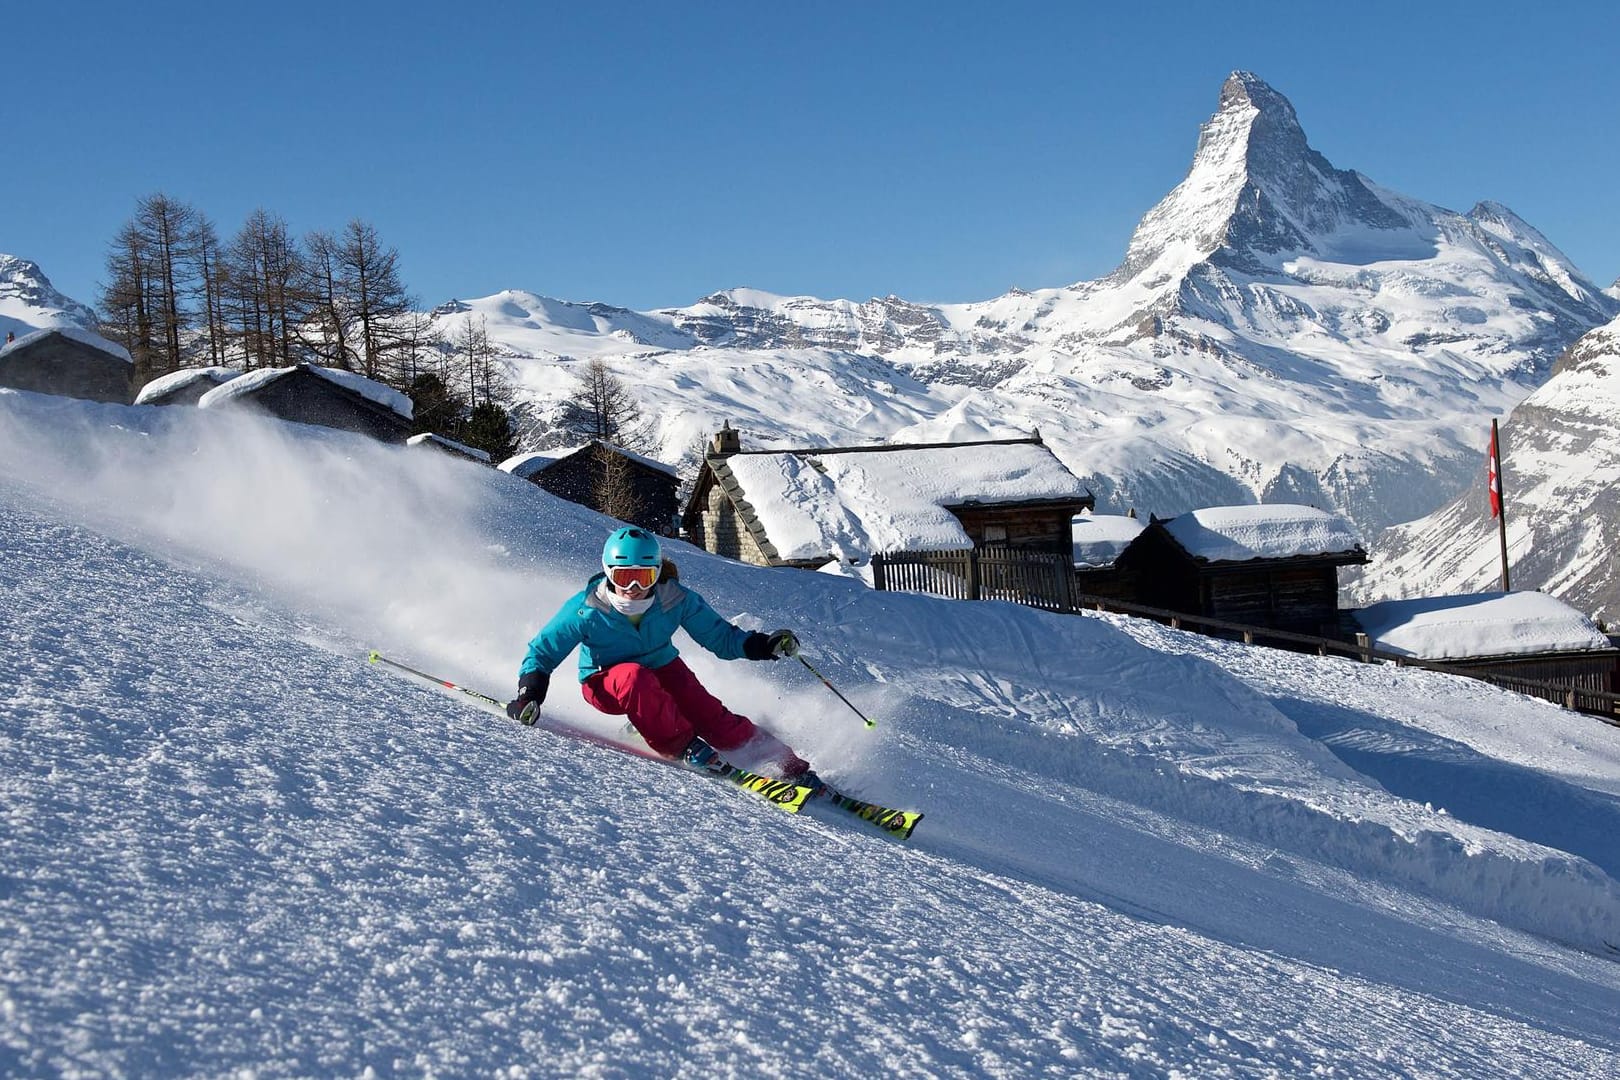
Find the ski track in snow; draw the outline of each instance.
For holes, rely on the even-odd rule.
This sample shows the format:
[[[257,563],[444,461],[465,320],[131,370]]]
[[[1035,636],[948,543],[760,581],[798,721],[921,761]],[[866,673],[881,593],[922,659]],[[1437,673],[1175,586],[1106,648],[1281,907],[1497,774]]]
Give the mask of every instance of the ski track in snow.
[[[914,841],[901,845],[826,805],[789,817],[722,785],[523,728],[362,661],[371,644],[466,684],[502,691],[541,609],[590,568],[602,520],[527,487],[453,467],[480,495],[454,507],[476,543],[423,515],[426,544],[350,551],[298,542],[264,519],[323,520],[330,528],[370,500],[416,508],[446,464],[400,466],[386,451],[326,435],[270,440],[265,458],[232,427],[246,503],[210,490],[218,516],[175,518],[188,490],[219,472],[187,418],[0,396],[0,1015],[0,1072],[9,1075],[720,1075],[1277,1076],[1603,1076],[1620,1067],[1620,965],[1578,948],[1613,921],[1617,742],[1605,728],[1477,685],[1372,667],[1321,678],[1322,662],[1180,635],[1155,626],[882,594],[820,575],[748,570],[679,549],[686,578],[740,622],[802,626],[819,666],[881,724],[869,734],[832,697],[786,668],[689,659],[728,702],[748,702],[856,793],[929,812]],[[323,472],[319,514],[265,480],[270,461]],[[551,707],[570,721],[590,721],[560,673]],[[44,430],[80,449],[63,466],[38,455]],[[121,464],[130,453],[173,472],[141,483]],[[1468,796],[1445,815],[1416,801],[1423,792]],[[461,589],[435,593],[443,559],[461,568]],[[65,437],[60,421],[83,414],[84,432]],[[241,537],[270,533],[275,557]],[[198,438],[195,468],[177,453]]]

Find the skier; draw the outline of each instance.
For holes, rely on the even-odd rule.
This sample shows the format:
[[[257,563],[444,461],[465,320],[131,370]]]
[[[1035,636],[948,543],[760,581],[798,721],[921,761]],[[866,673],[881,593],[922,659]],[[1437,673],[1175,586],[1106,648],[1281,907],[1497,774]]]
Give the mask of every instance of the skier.
[[[625,716],[655,752],[665,757],[701,759],[709,747],[724,752],[745,748],[748,758],[773,765],[782,778],[811,777],[809,763],[773,735],[731,711],[703,687],[678,655],[671,638],[678,627],[721,659],[771,660],[798,655],[798,640],[788,629],[767,634],[745,631],[721,617],[701,596],[679,584],[676,564],[664,558],[657,537],[641,528],[623,527],[608,536],[602,555],[603,572],[590,578],[585,589],[566,602],[532,640],[519,672],[519,692],[505,708],[512,718],[531,723],[546,695],[551,674],[577,645],[581,688],[585,700],[602,713]]]

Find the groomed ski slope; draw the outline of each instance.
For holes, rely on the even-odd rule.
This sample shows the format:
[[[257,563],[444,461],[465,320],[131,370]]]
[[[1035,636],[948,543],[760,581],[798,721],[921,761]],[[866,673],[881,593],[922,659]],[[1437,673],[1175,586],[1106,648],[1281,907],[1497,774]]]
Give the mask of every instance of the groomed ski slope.
[[[929,814],[906,845],[827,807],[789,817],[720,784],[501,722],[455,698],[365,664],[367,648],[503,696],[529,634],[593,569],[607,520],[495,471],[308,428],[179,408],[115,407],[0,391],[0,1075],[584,1075],[1568,1077],[1620,1070],[1620,858],[1620,730],[1465,680],[1249,649],[1130,621],[873,592],[835,576],[741,567],[671,543],[685,580],[747,627],[795,627],[816,664],[880,725],[870,732],[798,664],[722,664],[691,646],[682,652],[719,695],[786,736],[850,791]],[[548,705],[558,717],[604,730],[563,674]]]

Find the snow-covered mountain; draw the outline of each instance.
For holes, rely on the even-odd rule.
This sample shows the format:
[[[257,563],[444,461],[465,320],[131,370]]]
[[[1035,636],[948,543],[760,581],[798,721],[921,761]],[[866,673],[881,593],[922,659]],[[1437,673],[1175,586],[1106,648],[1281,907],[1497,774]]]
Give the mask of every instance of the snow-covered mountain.
[[[1551,379],[1516,407],[1501,426],[1510,580],[1513,588],[1543,590],[1611,623],[1620,622],[1620,432],[1614,421],[1620,414],[1620,318],[1582,337],[1556,364]],[[1485,466],[1488,427],[1475,432],[1479,450],[1476,483],[1435,514],[1384,532],[1373,545],[1371,564],[1348,591],[1362,599],[1485,591],[1500,580],[1500,541],[1497,524],[1488,512]]]
[[[1216,114],[1203,126],[1187,178],[1143,218],[1118,269],[1101,280],[964,304],[928,305],[890,297],[858,303],[727,289],[688,307],[648,312],[563,302],[513,290],[440,309],[440,323],[451,332],[468,312],[486,316],[492,338],[507,350],[542,429],[574,387],[570,361],[601,356],[625,376],[657,422],[658,453],[673,462],[725,419],[760,446],[985,436],[1038,427],[1064,461],[1094,486],[1102,504],[1167,514],[1195,506],[1261,500],[1307,502],[1339,508],[1369,531],[1428,512],[1452,495],[1473,471],[1480,418],[1504,412],[1543,381],[1553,360],[1581,334],[1620,313],[1620,303],[1589,281],[1547,239],[1504,207],[1486,201],[1464,215],[1399,194],[1333,165],[1311,148],[1289,101],[1254,75],[1238,72],[1223,85]]]
[[[528,636],[595,568],[608,520],[499,471],[317,428],[207,410],[113,406],[0,390],[0,1076],[946,1076],[1601,1078],[1620,1069],[1620,778],[1620,729],[1463,678],[1247,647],[1116,616],[1059,616],[1020,606],[873,592],[834,575],[746,567],[672,541],[684,580],[745,627],[795,626],[815,664],[879,724],[868,731],[799,664],[722,663],[680,638],[683,655],[722,698],[792,740],[836,783],[928,812],[914,838],[898,844],[824,805],[783,815],[718,784],[508,722],[365,661],[368,647],[491,694],[509,692]],[[545,707],[558,720],[615,731],[559,676]]]
[[[12,255],[0,254],[0,342],[8,332],[20,338],[36,330],[54,327],[74,327],[94,331],[97,325],[95,314],[90,307],[59,293],[36,263]]]

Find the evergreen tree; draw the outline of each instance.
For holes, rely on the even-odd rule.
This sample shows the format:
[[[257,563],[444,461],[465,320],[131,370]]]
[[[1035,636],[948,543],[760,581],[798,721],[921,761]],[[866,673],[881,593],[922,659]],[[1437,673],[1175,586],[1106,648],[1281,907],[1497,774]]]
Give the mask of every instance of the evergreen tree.
[[[430,372],[419,375],[411,381],[407,392],[413,403],[413,434],[435,433],[460,441],[458,434],[463,425],[466,408],[465,401],[451,392],[439,375]]]
[[[486,401],[474,406],[467,421],[463,436],[459,440],[467,445],[484,451],[490,455],[492,461],[498,463],[516,454],[516,442],[507,410],[498,404]]]

